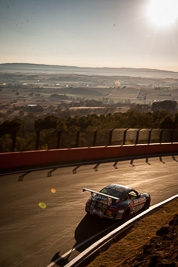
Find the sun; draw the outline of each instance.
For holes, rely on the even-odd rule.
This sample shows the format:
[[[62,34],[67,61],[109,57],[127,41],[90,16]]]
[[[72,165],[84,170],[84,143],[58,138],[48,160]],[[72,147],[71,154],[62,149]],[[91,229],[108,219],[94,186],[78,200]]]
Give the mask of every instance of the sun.
[[[147,14],[150,20],[155,26],[162,27],[166,27],[171,25],[175,23],[178,18],[178,0],[149,0],[149,3],[147,9]]]

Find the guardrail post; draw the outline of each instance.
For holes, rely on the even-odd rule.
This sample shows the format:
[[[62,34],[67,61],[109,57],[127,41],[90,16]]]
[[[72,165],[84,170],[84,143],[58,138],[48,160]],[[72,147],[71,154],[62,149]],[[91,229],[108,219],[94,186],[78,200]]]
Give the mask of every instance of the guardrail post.
[[[109,146],[110,146],[112,141],[112,137],[113,129],[112,129],[109,134]]]
[[[138,130],[137,131],[136,138],[135,145],[138,144],[139,136],[140,129]]]
[[[94,131],[93,145],[94,146],[96,146],[97,132],[97,130]]]
[[[63,131],[58,131],[58,135],[57,144],[57,149],[59,149],[61,145],[61,132]]]
[[[151,129],[150,131],[149,129],[148,138],[148,144],[150,144],[151,138],[151,134],[153,129]]]
[[[159,142],[161,145],[162,141],[163,131],[163,128],[160,132],[160,138]]]
[[[79,145],[79,140],[80,134],[80,130],[77,131],[76,140],[76,147],[80,146]]]
[[[14,152],[15,151],[16,143],[16,139],[17,131],[15,130],[12,134],[11,139],[12,137],[12,146],[11,151]]]
[[[40,137],[40,130],[36,131],[36,148],[34,149],[38,150],[39,149]]]
[[[171,133],[170,142],[173,143],[174,142],[173,137],[174,137],[174,133],[175,129],[172,129]]]
[[[127,128],[124,132],[123,137],[123,145],[125,145],[126,139],[126,135],[128,130]]]

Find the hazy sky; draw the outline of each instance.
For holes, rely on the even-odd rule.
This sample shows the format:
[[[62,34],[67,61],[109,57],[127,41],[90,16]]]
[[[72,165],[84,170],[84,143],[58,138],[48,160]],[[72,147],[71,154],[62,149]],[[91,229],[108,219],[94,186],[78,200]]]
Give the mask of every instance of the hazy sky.
[[[148,15],[148,8],[152,0],[0,0],[0,63],[15,62],[33,63],[97,67],[140,67],[173,70],[178,71],[178,20],[175,14],[174,20],[160,24]],[[158,3],[158,15],[163,10],[161,4]],[[177,0],[162,0],[170,3]],[[173,10],[178,11],[178,7],[173,6]],[[151,14],[155,13],[152,9]],[[158,18],[157,13],[154,17]],[[173,17],[171,13],[169,16]]]

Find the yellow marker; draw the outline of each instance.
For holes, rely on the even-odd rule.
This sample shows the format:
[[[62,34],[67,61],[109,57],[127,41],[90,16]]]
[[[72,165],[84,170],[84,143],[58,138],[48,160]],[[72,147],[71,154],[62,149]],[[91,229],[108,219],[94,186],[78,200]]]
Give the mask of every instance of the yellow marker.
[[[41,202],[38,204],[40,208],[45,209],[47,207],[45,203]]]

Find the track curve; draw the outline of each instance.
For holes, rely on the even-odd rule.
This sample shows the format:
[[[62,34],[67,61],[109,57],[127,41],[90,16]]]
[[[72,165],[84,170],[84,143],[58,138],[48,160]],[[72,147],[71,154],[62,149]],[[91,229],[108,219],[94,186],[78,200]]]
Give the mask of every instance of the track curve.
[[[73,174],[73,167],[55,170],[51,177],[47,177],[47,171],[32,172],[25,176],[23,182],[17,182],[18,178],[17,174],[0,177],[1,193],[1,218],[0,239],[1,245],[0,266],[47,266],[58,257],[64,255],[73,248],[77,248],[71,253],[62,258],[56,266],[63,266],[89,245],[85,243],[85,239],[90,239],[90,243],[96,241],[101,235],[95,235],[102,231],[101,236],[115,226],[112,222],[89,217],[85,213],[84,206],[88,196],[82,192],[82,187],[87,187],[97,191],[107,184],[114,183],[118,183],[132,187],[141,192],[147,192],[151,194],[152,198],[152,205],[162,201],[178,193],[178,185],[177,180],[178,166],[177,158],[165,157],[161,158],[152,158],[148,160],[142,159],[131,161],[119,162],[116,169],[112,163],[101,164],[96,170],[93,166],[82,166],[78,168],[76,174]],[[40,201],[45,204],[46,208],[39,206]]]

